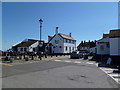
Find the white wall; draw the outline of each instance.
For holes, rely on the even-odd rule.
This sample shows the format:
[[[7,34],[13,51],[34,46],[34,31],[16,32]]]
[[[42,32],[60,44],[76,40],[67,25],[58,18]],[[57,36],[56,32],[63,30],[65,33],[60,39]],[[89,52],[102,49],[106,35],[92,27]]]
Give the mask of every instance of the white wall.
[[[22,53],[26,53],[24,52],[24,48],[26,48],[26,52],[30,51],[29,50],[29,48],[27,47],[18,47],[18,52]],[[23,48],[23,51],[21,51],[21,48]]]
[[[37,45],[38,47],[39,43],[38,41],[36,42],[29,47],[29,52],[33,52],[33,48],[35,48],[36,53],[38,50]]]
[[[97,54],[104,54],[102,55],[106,54],[110,54],[110,48],[106,46],[108,45],[105,43],[109,42],[109,38],[104,38],[102,39],[97,41],[96,46],[97,50]],[[103,49],[100,48],[103,47]],[[103,42],[101,43],[98,42]]]
[[[52,48],[52,53],[63,53],[64,52],[63,39],[62,37],[57,34],[49,43],[51,43],[53,45]],[[57,44],[56,45],[55,40],[59,40],[59,43]],[[63,48],[58,48],[61,46]],[[54,47],[56,48],[53,48]]]
[[[64,43],[64,53],[70,53],[72,52],[73,51],[75,51],[76,50],[75,45],[76,44],[68,43]],[[69,47],[71,47],[71,51],[71,52],[70,52],[70,51]],[[66,47],[68,47],[67,50],[66,52]],[[74,46],[74,50],[73,49]]]
[[[120,55],[120,38],[110,38],[110,55]]]
[[[51,43],[53,45],[52,48],[52,54],[53,52],[56,53],[71,53],[73,51],[77,50],[76,49],[75,46],[76,48],[75,44],[71,43],[69,43],[69,39],[67,44],[66,41],[66,40],[62,38],[62,37],[57,34],[56,35],[49,43]],[[55,40],[59,40],[59,43],[57,44],[56,45]],[[66,52],[66,45],[68,47]],[[71,52],[70,52],[69,46],[70,48],[71,46]],[[62,46],[62,48],[60,48],[58,47]],[[74,46],[74,50],[73,49]],[[56,48],[53,48],[54,47]]]
[[[96,47],[92,47],[91,49],[90,47],[90,53],[96,53]]]

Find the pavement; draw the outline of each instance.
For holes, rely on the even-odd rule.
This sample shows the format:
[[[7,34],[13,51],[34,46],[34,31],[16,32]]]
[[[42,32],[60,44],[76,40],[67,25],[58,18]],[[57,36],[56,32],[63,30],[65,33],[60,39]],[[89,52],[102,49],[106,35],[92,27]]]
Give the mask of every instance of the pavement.
[[[21,62],[17,61],[13,63],[2,63],[2,72],[3,70],[2,77],[3,84],[2,87],[5,88],[119,88],[119,85],[117,81],[118,79],[116,78],[118,74],[113,72],[114,69],[109,68],[105,67],[98,67],[98,63],[97,63],[94,61],[85,60],[81,59],[69,59],[69,57],[59,57],[51,59],[45,60],[33,60],[25,61]],[[111,78],[114,77],[115,79]],[[116,77],[113,76],[117,75],[116,76]],[[110,70],[112,71],[109,71]],[[116,75],[113,75],[114,74]]]
[[[39,58],[34,58],[34,60],[29,59],[28,61],[25,61],[25,59],[17,60],[17,59],[12,62],[14,63],[10,63],[10,61],[6,61],[2,64],[10,65],[8,64],[13,64],[11,65],[16,64],[27,64],[39,62],[45,60],[46,62],[46,60],[50,61],[48,60],[61,59],[65,59],[71,57],[68,55],[64,55],[66,56],[59,56],[55,57],[57,56],[50,57],[52,56],[47,56],[47,58],[44,57],[43,56],[41,61]]]

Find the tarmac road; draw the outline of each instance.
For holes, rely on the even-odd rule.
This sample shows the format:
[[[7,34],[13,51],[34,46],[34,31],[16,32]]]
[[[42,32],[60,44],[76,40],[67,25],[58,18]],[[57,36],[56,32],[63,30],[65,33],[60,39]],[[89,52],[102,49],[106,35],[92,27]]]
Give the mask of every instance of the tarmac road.
[[[118,84],[116,84],[114,80],[113,80],[106,74],[100,69],[96,66],[96,63],[87,61],[88,60],[74,59],[69,59],[67,58],[62,60],[58,59],[59,60],[41,61],[32,63],[20,64],[14,64],[11,66],[3,65],[2,70],[3,68],[2,79],[2,87],[5,88],[118,88]]]

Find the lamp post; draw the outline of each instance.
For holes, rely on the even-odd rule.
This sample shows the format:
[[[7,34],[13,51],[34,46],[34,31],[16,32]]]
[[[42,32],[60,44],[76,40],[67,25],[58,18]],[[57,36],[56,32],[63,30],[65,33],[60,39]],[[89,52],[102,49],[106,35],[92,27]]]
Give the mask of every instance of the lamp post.
[[[40,41],[41,43],[41,39],[42,35],[41,36],[42,32],[42,24],[43,20],[41,19],[39,20],[40,24]]]
[[[41,19],[39,20],[40,24],[40,38],[39,45],[39,49],[40,53],[39,51],[39,56],[40,60],[42,60],[41,55],[41,43],[42,31],[42,24],[43,20]]]

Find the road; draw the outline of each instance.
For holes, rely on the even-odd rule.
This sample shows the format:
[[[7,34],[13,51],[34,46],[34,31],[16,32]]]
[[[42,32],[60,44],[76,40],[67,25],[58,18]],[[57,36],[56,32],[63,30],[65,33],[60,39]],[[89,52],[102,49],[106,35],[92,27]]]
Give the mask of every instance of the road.
[[[21,64],[3,65],[2,69],[2,87],[5,88],[118,88],[118,84],[116,84],[114,80],[109,77],[109,76],[96,66],[96,63],[93,61],[84,60],[80,59],[73,59],[65,58],[67,59],[46,60],[46,61],[44,60],[36,62],[25,63]]]

